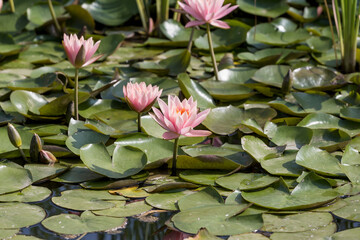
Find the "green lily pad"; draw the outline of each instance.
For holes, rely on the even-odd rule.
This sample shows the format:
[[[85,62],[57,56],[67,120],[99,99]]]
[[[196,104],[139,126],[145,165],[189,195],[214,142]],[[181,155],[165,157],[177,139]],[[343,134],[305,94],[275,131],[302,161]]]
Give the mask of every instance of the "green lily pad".
[[[5,239],[9,238],[13,238],[17,236],[15,235],[21,230],[19,229],[1,229],[0,236],[0,238]]]
[[[133,202],[125,205],[121,202],[116,203],[114,202],[116,204],[115,207],[103,210],[93,211],[92,212],[96,215],[114,217],[128,217],[141,214],[142,213],[152,210],[152,206],[150,206],[143,201],[136,201],[138,202]]]
[[[89,169],[95,172],[111,178],[124,178],[130,176],[139,172],[145,167],[147,160],[146,154],[137,148],[126,146],[116,146],[112,159],[109,153],[104,144],[100,143],[98,144],[90,144],[86,145],[80,149],[80,158]]]
[[[214,186],[215,184],[215,180],[220,177],[226,174],[228,172],[223,172],[207,170],[184,170],[186,171],[182,171],[179,175],[180,178],[186,181],[191,182],[197,184]]]
[[[220,70],[218,74],[219,78],[219,81],[223,82],[227,82],[239,84],[243,84],[246,83],[251,82],[251,78],[257,70],[256,68],[248,67],[235,67],[233,68]]]
[[[315,67],[309,66],[295,69],[292,73],[293,83],[293,87],[297,89],[304,90],[329,90],[338,88],[346,83],[342,75],[330,69],[323,67]]]
[[[245,234],[240,234],[231,236],[227,239],[229,240],[266,240],[270,239],[261,234],[257,233],[243,233]]]
[[[22,203],[0,203],[0,213],[3,218],[0,224],[0,229],[10,229],[26,227],[33,225],[38,223],[44,219],[46,215],[45,211],[41,207],[33,205]]]
[[[306,127],[313,129],[338,129],[347,133],[350,137],[354,137],[360,133],[360,123],[347,120],[344,120],[329,114],[323,113],[312,113],[307,116],[300,122],[299,122],[297,126]]]
[[[320,174],[327,176],[345,176],[341,169],[339,165],[339,160],[326,151],[310,145],[306,145],[301,148],[297,154],[296,159],[296,163],[306,168],[314,171]]]
[[[68,168],[69,167],[58,164],[54,164],[53,166],[50,166],[42,164],[27,164],[23,167],[26,169],[31,173],[32,181],[35,183],[37,183],[52,179],[68,170]]]
[[[287,14],[288,14],[296,20],[303,23],[306,22],[311,22],[317,19],[321,14],[322,13],[317,11],[322,9],[321,8],[313,7],[307,7],[307,6],[302,10],[304,11],[291,7],[287,10]]]
[[[341,117],[348,120],[356,122],[360,122],[360,108],[355,106],[351,107],[346,107],[340,110],[340,117]]]
[[[138,188],[138,186],[134,186],[134,187],[123,188],[118,190],[114,190],[113,193],[116,193],[125,197],[132,198],[145,198],[151,195],[142,188]]]
[[[192,30],[191,28],[186,28],[178,22],[172,19],[170,19],[160,24],[160,29],[163,34],[169,39],[172,41],[177,42],[184,42],[188,43],[189,41]],[[204,34],[204,31],[195,29],[193,39],[196,39]]]
[[[209,92],[209,94],[214,98],[225,102],[230,101],[237,101],[248,98],[256,94],[252,89],[243,85],[228,82],[210,81],[205,81],[200,84]]]
[[[156,208],[173,211],[175,211],[179,210],[177,204],[178,200],[183,197],[190,194],[191,194],[195,193],[192,191],[181,189],[175,189],[177,190],[172,190],[164,192],[152,194],[148,197],[145,199],[146,203]]]
[[[289,70],[289,66],[283,65],[269,65],[264,67],[263,67],[256,72],[252,78],[254,80],[263,84],[273,86],[280,88],[282,87],[283,81]]]
[[[324,179],[318,176],[314,173],[310,173],[298,184],[291,193],[283,180],[276,182],[266,189],[254,192],[241,192],[244,199],[257,205],[263,207],[280,210],[296,210],[310,208],[317,206],[323,205],[325,203],[329,202],[338,196],[337,191],[332,189],[331,185]]]
[[[277,147],[269,147],[260,139],[254,136],[245,136],[241,138],[241,143],[244,150],[253,157],[256,161],[260,162],[265,159],[272,158],[282,155],[281,154],[285,149],[283,148]],[[258,151],[258,149],[262,149],[262,151]]]
[[[313,131],[309,128],[293,126],[280,126],[276,128],[276,131],[272,137],[270,138],[272,142],[273,142],[279,146],[286,145],[287,150],[288,149],[299,149],[303,146],[310,143],[311,140],[313,135]]]
[[[280,111],[293,116],[306,116],[307,114],[304,110],[299,104],[290,102],[280,98],[278,98],[274,100],[269,102],[268,104],[273,108]]]
[[[122,34],[112,34],[101,39],[101,43],[97,52],[103,56],[99,59],[101,60],[104,60],[113,53],[115,52],[119,45],[125,38],[126,37]]]
[[[290,239],[294,240],[313,239],[326,239],[337,230],[337,226],[335,223],[331,223],[323,227],[317,228],[311,229],[313,230],[308,231],[293,233],[288,233],[278,232],[274,233],[271,235],[271,239],[276,240],[285,240]]]
[[[206,187],[208,188],[202,189],[201,191],[182,197],[177,203],[180,210],[181,211],[183,211],[196,208],[208,206],[220,205],[224,204],[224,201],[222,197],[215,189],[211,187]]]
[[[286,215],[281,215],[263,214],[264,225],[261,230],[271,232],[301,232],[308,231],[314,229],[320,228],[329,224],[333,221],[333,216],[329,213],[323,213],[307,212],[303,212],[305,213]]]
[[[116,26],[122,24],[128,20],[134,15],[138,13],[138,9],[136,3],[137,2],[122,2],[120,3],[116,0],[97,0],[89,4],[87,3],[82,4],[83,8],[90,12],[91,16],[97,21],[103,24],[110,26]]]
[[[301,173],[306,169],[295,162],[297,152],[290,151],[286,151],[283,155],[278,157],[274,158],[265,159],[260,162],[261,166],[268,172],[273,175],[284,176],[297,177],[301,175]]]
[[[87,181],[95,180],[98,179],[103,178],[103,175],[101,175],[90,170],[85,166],[74,166],[64,173],[60,175],[53,179],[51,180],[55,182],[72,183],[81,183]]]
[[[97,216],[89,211],[84,211],[80,216],[73,214],[63,214],[52,216],[44,220],[42,223],[43,226],[48,229],[59,234],[82,234],[92,232],[96,232],[110,230],[122,227],[126,222],[126,218],[118,218],[103,216]]]
[[[346,105],[344,103],[333,98],[325,94],[312,94],[301,92],[295,92],[291,94],[295,97],[295,98],[300,106],[308,113],[314,113],[321,112],[333,114],[340,114],[340,110]]]
[[[266,0],[256,0],[258,1],[250,0],[237,0],[237,3],[242,11],[255,15],[266,17],[275,18],[283,14],[287,11],[289,7],[287,4],[286,0],[278,0],[270,2]]]
[[[0,195],[0,202],[36,202],[41,201],[45,199],[50,196],[52,192],[48,188],[44,187],[36,186],[31,186],[30,184],[30,186],[18,192],[11,193],[2,195]]]
[[[271,176],[267,174],[257,173],[236,173],[229,176],[222,177],[218,178],[215,182],[219,185],[227,189],[234,190],[245,190],[243,191],[251,190],[255,190],[257,189],[266,187],[270,185],[279,180],[279,178]]]
[[[189,209],[178,213],[172,217],[172,221],[176,228],[180,229],[181,231],[194,234],[198,232],[199,229],[205,227],[211,234],[216,235],[232,235],[244,233],[256,230],[262,226],[262,222],[261,215],[258,214],[254,215],[242,215],[234,216],[247,206],[246,204],[230,205],[222,205],[218,204],[216,205],[208,206]]]
[[[32,180],[30,172],[19,165],[10,161],[5,160],[0,162],[0,194],[3,194],[17,191],[25,188],[32,184]]]
[[[360,228],[352,228],[354,229],[349,229],[338,232],[332,235],[331,234],[331,239],[334,240],[341,240],[356,239],[358,236],[360,232]]]
[[[82,211],[89,210],[99,210],[112,208],[116,205],[110,201],[118,201],[127,200],[124,197],[116,195],[112,195],[107,191],[91,190],[77,189],[75,190],[68,190],[61,193],[61,196],[52,198],[52,202],[58,206],[70,209]]]
[[[48,4],[42,3],[38,3],[40,4],[36,4],[31,7],[27,9],[27,17],[30,22],[33,25],[32,29],[33,28],[40,26],[49,21],[53,19],[52,18],[51,13],[50,13]],[[57,16],[61,16],[65,11],[64,7],[62,5],[58,4],[53,4],[53,8],[56,15]]]
[[[334,129],[313,129],[313,136],[311,140],[310,145],[331,151],[340,148],[342,148],[351,138],[348,134],[340,130]]]

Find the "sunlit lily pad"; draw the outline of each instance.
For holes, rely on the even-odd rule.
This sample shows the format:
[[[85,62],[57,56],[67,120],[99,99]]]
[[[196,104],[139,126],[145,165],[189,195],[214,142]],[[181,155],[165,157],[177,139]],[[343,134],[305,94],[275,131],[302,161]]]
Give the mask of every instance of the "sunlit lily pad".
[[[179,175],[179,177],[186,181],[198,184],[215,186],[215,180],[220,177],[226,174],[227,172],[214,171],[206,170],[185,170],[187,171],[182,171]]]
[[[30,172],[19,165],[10,161],[0,161],[0,194],[3,194],[17,191],[27,187],[32,184],[32,180]]]
[[[272,142],[280,146],[285,145],[287,149],[299,149],[303,146],[310,143],[311,139],[312,139],[313,133],[311,129],[309,128],[293,126],[279,126],[276,130],[274,136],[270,138]]]
[[[260,69],[256,72],[252,78],[253,79],[258,82],[262,83],[266,85],[274,86],[280,88],[282,87],[283,81],[290,68],[288,66],[284,65],[269,65]]]
[[[267,240],[270,239],[261,234],[257,233],[243,233],[245,234],[234,235],[229,237],[228,240]]]
[[[338,232],[332,235],[331,234],[331,239],[336,240],[341,240],[356,239],[360,233],[360,228],[352,228],[354,229],[349,229]]]
[[[260,162],[265,159],[272,158],[282,155],[280,154],[286,149],[284,148],[268,147],[262,140],[254,136],[245,136],[241,138],[241,142],[242,146],[247,153],[251,155],[254,159]],[[262,149],[262,151],[258,151],[258,149]]]
[[[52,198],[53,203],[59,206],[70,209],[83,211],[86,210],[99,210],[111,208],[115,206],[115,204],[109,201],[116,201],[114,200],[121,201],[126,199],[121,196],[116,195],[112,195],[106,191],[90,190],[76,189],[74,190],[68,190],[61,193],[61,196]]]
[[[146,199],[146,203],[156,208],[162,209],[166,210],[177,211],[178,209],[177,203],[179,199],[187,195],[194,193],[193,191],[177,189],[178,190],[173,190],[165,192],[152,194],[148,197]]]
[[[224,204],[224,201],[222,197],[215,189],[211,187],[208,187],[198,192],[182,197],[177,203],[180,210],[181,211],[183,211],[200,207],[220,205]]]
[[[30,186],[18,192],[11,193],[2,195],[0,195],[0,202],[36,202],[41,201],[49,197],[52,192],[48,188],[44,187],[36,186]]]
[[[146,201],[140,201],[129,203],[125,205],[123,204],[125,203],[117,201],[119,202],[118,203],[114,202],[115,203],[115,207],[103,210],[93,211],[92,212],[96,215],[114,217],[128,217],[140,214],[148,211],[152,209],[153,208],[144,202]]]
[[[305,169],[305,168],[297,164],[296,164],[295,160],[297,152],[291,151],[285,151],[283,155],[278,157],[274,158],[265,159],[260,162],[262,167],[271,174],[275,175],[296,177],[301,175],[302,171],[306,170]]]
[[[23,203],[0,203],[0,215],[2,216],[2,220],[0,223],[0,229],[10,229],[26,227],[33,225],[38,223],[44,219],[46,215],[45,211],[39,206],[31,205]]]
[[[276,182],[266,189],[254,192],[243,192],[242,195],[244,199],[257,205],[260,206],[272,209],[285,210],[293,210],[304,209],[313,207],[321,205],[330,201],[337,197],[338,195],[337,191],[332,189],[331,185],[324,179],[320,177],[313,173],[311,173],[306,176],[302,182],[298,184],[291,193],[285,183],[281,180]]]
[[[90,232],[95,232],[109,230],[122,227],[125,224],[126,220],[125,218],[118,218],[103,216],[97,216],[89,211],[84,211],[80,216],[73,214],[63,214],[52,216],[46,219],[41,224],[46,228],[59,234],[82,234]]]
[[[271,3],[266,0],[255,1],[253,0],[237,0],[237,4],[239,5],[240,9],[248,13],[255,15],[273,18],[275,18],[283,14],[288,10],[289,6],[288,6],[286,1],[284,0],[278,0],[271,2]]]
[[[234,190],[254,190],[268,186],[279,180],[279,178],[271,176],[266,174],[256,173],[236,173],[229,176],[222,177],[218,178],[215,182],[219,185],[227,189]]]
[[[27,164],[23,167],[31,172],[32,180],[34,182],[40,182],[52,179],[61,174],[65,172],[68,168],[69,167],[58,164],[54,164],[53,166],[50,166],[42,164]]]
[[[285,240],[290,239],[294,240],[313,239],[326,239],[330,237],[337,229],[337,225],[333,222],[323,227],[311,229],[310,231],[299,232],[295,233],[290,233],[278,232],[274,233],[271,235],[271,239],[276,240]]]
[[[101,178],[103,178],[103,175],[98,174],[88,169],[87,167],[83,165],[84,166],[75,166],[71,168],[66,172],[60,175],[53,179],[51,180],[56,182],[73,183],[81,183],[87,181],[95,180]]]

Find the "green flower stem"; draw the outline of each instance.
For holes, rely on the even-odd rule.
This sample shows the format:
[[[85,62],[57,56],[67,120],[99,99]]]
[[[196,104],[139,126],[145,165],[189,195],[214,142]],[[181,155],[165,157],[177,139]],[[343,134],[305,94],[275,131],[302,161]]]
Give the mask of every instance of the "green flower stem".
[[[79,120],[78,106],[79,104],[79,85],[78,80],[79,72],[79,68],[76,68],[75,71],[75,80],[74,97],[74,104],[75,112],[74,110],[75,119],[78,120]]]
[[[139,111],[138,116],[138,131],[139,133],[142,132],[141,129],[141,114]]]
[[[178,147],[179,143],[178,145],[179,138],[176,138],[174,144],[173,154],[173,158],[172,167],[171,176],[176,176],[176,163],[178,152]]]
[[[61,28],[58,21],[54,10],[53,5],[51,0],[48,0],[48,4],[52,18],[55,24],[55,26],[57,30],[60,34],[61,31]]]
[[[26,157],[24,151],[20,148],[22,147],[18,147],[18,149],[21,155],[25,162],[30,163],[30,162]]]
[[[210,24],[207,23],[207,33],[209,46],[212,59],[213,63],[214,72],[216,80],[219,81],[218,72],[218,70],[215,56],[213,47],[211,33],[210,28]]]
[[[194,32],[195,28],[193,26],[191,33],[187,48],[188,52],[191,53],[191,52],[193,41]]]
[[[10,5],[11,9],[11,12],[15,13],[15,8],[14,1],[13,0],[9,0]]]

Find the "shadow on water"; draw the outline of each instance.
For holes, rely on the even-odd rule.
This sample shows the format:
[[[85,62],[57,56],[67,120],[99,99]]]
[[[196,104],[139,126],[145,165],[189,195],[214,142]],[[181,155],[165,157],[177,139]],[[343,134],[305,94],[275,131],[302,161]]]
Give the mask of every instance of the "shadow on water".
[[[165,231],[161,231],[157,232],[171,216],[173,213],[161,213],[152,215],[159,219],[155,222],[144,222],[132,217],[128,218],[126,228],[109,233],[105,232],[89,233],[82,237],[83,240],[126,240],[159,240],[163,239]],[[50,183],[45,186],[52,190],[52,195],[44,201],[32,204],[42,207],[46,212],[48,217],[59,214],[72,212],[70,210],[61,208],[52,203],[51,197],[60,196],[61,192],[68,190],[82,188],[78,185]],[[37,237],[43,239],[49,240],[62,239],[69,239],[48,230],[39,223],[30,227],[21,229],[20,234]],[[76,237],[70,239],[76,239],[80,237],[78,234]]]

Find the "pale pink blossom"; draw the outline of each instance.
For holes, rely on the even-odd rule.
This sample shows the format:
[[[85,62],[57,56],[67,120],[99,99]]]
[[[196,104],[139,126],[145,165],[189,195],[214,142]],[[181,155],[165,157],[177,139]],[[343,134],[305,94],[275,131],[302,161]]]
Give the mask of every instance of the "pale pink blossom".
[[[78,38],[76,34],[72,34],[68,37],[65,33],[63,39],[63,45],[69,60],[74,67],[79,68],[89,65],[94,62],[102,56],[100,55],[95,57],[91,57],[94,55],[100,44],[100,41],[97,41],[94,45],[94,42],[92,38],[87,39],[89,40],[84,40],[84,37]],[[79,50],[83,47],[83,51]],[[77,55],[82,54],[79,56]]]
[[[208,136],[212,133],[210,131],[202,130],[195,130],[193,129],[205,120],[210,111],[210,109],[205,110],[199,113],[198,114],[197,102],[191,97],[187,100],[186,98],[181,102],[177,96],[172,96],[168,95],[168,106],[164,101],[160,99],[158,101],[161,111],[153,107],[154,114],[150,114],[155,121],[162,127],[168,131],[163,134],[163,138],[168,140],[177,138],[182,135],[189,137],[197,137]]]
[[[1,11],[1,10],[3,6],[3,0],[0,0],[0,13]]]
[[[141,84],[135,83],[128,83],[127,86],[123,86],[123,91],[125,99],[131,109],[139,113],[146,112],[147,112],[162,93],[162,88],[160,91],[158,86],[152,86],[150,83],[147,87],[144,82],[139,83]]]
[[[226,29],[230,28],[228,24],[224,22],[219,20],[233,11],[238,8],[238,5],[230,7],[230,3],[223,6],[224,0],[184,0],[185,3],[178,2],[181,8],[186,12],[195,18],[196,20],[188,22],[185,27],[189,27],[206,24],[207,23],[220,28]]]

